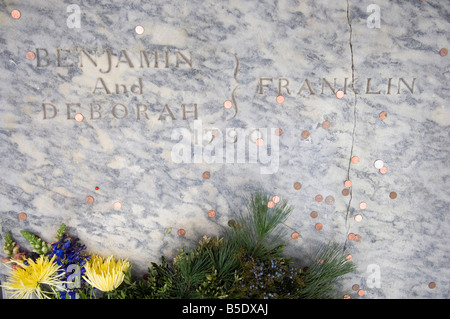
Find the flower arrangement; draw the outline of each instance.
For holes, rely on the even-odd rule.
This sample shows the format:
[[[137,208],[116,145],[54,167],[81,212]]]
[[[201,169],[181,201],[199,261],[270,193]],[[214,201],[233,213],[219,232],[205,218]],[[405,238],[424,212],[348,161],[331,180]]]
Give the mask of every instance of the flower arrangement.
[[[224,229],[224,236],[213,238],[203,237],[196,248],[180,248],[172,262],[167,262],[163,255],[160,264],[152,262],[147,274],[139,279],[131,275],[132,264],[126,260],[116,259],[112,256],[104,258],[96,254],[86,254],[87,247],[68,234],[64,224],[57,230],[55,241],[48,244],[36,235],[23,231],[21,233],[31,244],[33,253],[20,252],[20,247],[12,239],[9,233],[5,235],[3,248],[8,257],[1,260],[11,266],[9,278],[2,286],[12,298],[76,298],[89,299],[102,298],[125,299],[274,299],[290,299],[331,298],[339,297],[339,290],[336,285],[339,278],[355,270],[355,265],[346,259],[344,250],[335,243],[324,245],[318,252],[313,264],[303,269],[296,267],[292,261],[284,255],[284,246],[282,225],[293,209],[284,200],[273,205],[267,205],[271,199],[269,195],[260,192],[252,194],[248,203],[247,213],[241,215]]]

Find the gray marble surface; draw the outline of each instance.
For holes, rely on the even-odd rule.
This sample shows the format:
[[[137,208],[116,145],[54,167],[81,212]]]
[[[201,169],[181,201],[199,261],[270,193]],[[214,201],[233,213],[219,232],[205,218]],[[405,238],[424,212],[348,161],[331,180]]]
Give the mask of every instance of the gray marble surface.
[[[94,252],[130,259],[136,273],[144,273],[151,262],[159,262],[162,255],[172,257],[182,245],[193,247],[203,235],[215,236],[242,210],[247,196],[259,188],[287,200],[296,209],[285,224],[288,240],[287,253],[294,256],[300,264],[307,264],[310,253],[321,243],[336,241],[347,247],[359,269],[342,280],[342,289],[355,298],[449,298],[449,233],[450,163],[449,56],[440,56],[440,48],[449,48],[450,1],[392,1],[311,1],[79,1],[77,12],[70,1],[19,1],[0,3],[1,80],[0,93],[0,237],[9,232],[26,248],[20,229],[40,234],[48,242],[62,222]],[[353,181],[348,197],[341,194],[347,179]],[[384,175],[373,164],[381,159],[388,170]],[[361,297],[351,290],[356,283],[367,292]],[[361,236],[361,241],[347,240],[350,232]],[[13,9],[21,10],[20,19],[10,17]],[[293,230],[302,236],[295,240],[288,237]],[[27,213],[27,220],[17,219],[20,212]],[[75,114],[83,114],[83,122],[75,121]],[[208,210],[216,210],[216,217],[208,217]],[[177,229],[185,229],[185,236],[177,236]],[[364,218],[359,223],[353,219],[358,213]],[[336,95],[338,90],[346,92],[340,100]],[[351,163],[352,156],[359,156],[358,164]],[[320,232],[314,228],[317,222],[324,226]],[[143,34],[136,33],[136,26],[143,26]],[[34,52],[34,59],[27,59],[26,52]],[[318,211],[318,218],[310,218],[311,211]],[[298,191],[293,186],[297,181],[303,186]],[[87,195],[94,198],[92,205],[86,202]],[[284,103],[277,103],[278,94],[284,97]],[[114,207],[115,201],[123,204],[119,210]],[[436,282],[436,289],[428,288],[430,282]],[[311,134],[305,139],[302,134],[306,129]],[[380,112],[387,112],[385,120],[379,117]],[[323,201],[314,200],[321,193]]]

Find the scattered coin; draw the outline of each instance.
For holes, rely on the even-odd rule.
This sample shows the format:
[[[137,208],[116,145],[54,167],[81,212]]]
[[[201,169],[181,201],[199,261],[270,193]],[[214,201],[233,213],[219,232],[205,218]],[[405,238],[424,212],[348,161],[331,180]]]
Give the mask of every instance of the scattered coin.
[[[268,208],[273,208],[274,206],[274,202],[273,201],[269,201],[267,205]]]
[[[360,289],[359,291],[358,289],[358,295],[360,296],[364,296],[365,294],[365,290],[364,289]]]
[[[359,290],[360,286],[358,284],[354,284],[352,287],[352,290],[357,291]]]
[[[325,203],[329,205],[331,205],[335,203],[335,200],[333,196],[327,196],[325,199]]]
[[[279,203],[280,201],[280,197],[276,195],[274,197],[273,195],[272,201],[275,203]]]
[[[113,204],[114,209],[119,210],[123,207],[122,206],[121,202],[118,201]]]
[[[434,282],[430,282],[428,285],[428,286],[430,289],[434,289],[436,287],[436,283]]]
[[[389,196],[390,196],[391,199],[393,199],[397,198],[397,193],[395,192],[391,192]]]
[[[344,182],[344,186],[347,187],[351,187],[352,186],[352,182],[349,180],[347,180]]]
[[[347,294],[343,296],[343,299],[351,299],[350,295]]]
[[[345,258],[346,258],[347,261],[351,261],[352,259],[352,255],[351,254],[347,254]]]
[[[448,49],[444,48],[443,47],[440,51],[440,55],[443,57],[447,55],[448,53]]]
[[[202,175],[203,179],[209,179],[210,177],[210,173],[207,171],[205,171]]]
[[[21,220],[26,220],[27,218],[27,214],[23,212],[22,212],[18,214],[18,219]]]
[[[208,215],[208,216],[212,218],[215,217],[216,213],[214,210],[209,210]]]
[[[310,214],[310,217],[315,218],[319,217],[318,216],[318,212],[314,211],[313,210]]]
[[[381,160],[376,160],[374,163],[374,167],[378,169],[380,169],[384,166],[384,162]]]
[[[294,232],[291,234],[291,238],[294,239],[298,239],[299,238],[299,234],[296,232]]]
[[[359,161],[359,157],[357,156],[353,156],[351,159],[351,161],[353,164],[357,164]]]
[[[78,122],[82,122],[84,120],[84,116],[80,113],[77,113],[74,118],[76,118],[74,119]]]
[[[315,226],[315,229],[319,231],[320,230],[324,227],[323,226],[321,223],[317,223]]]
[[[187,233],[186,232],[184,229],[179,229],[177,232],[178,236],[182,237],[183,236]]]
[[[338,99],[342,99],[344,96],[344,92],[342,90],[338,90],[336,93],[336,96]]]
[[[342,195],[344,196],[348,196],[350,194],[350,190],[347,188],[346,188],[342,190]]]
[[[281,96],[277,96],[276,100],[278,104],[279,103],[280,104],[284,102],[285,100],[285,98],[284,97],[280,95]]]
[[[140,25],[139,25],[135,27],[135,32],[140,35],[144,33],[144,27]]]
[[[300,190],[302,186],[301,183],[297,182],[294,184],[294,189],[299,190]]]
[[[362,220],[363,218],[361,214],[358,214],[354,216],[354,220],[357,222],[363,221]]]
[[[19,19],[21,16],[21,12],[19,10],[15,9],[11,11],[11,15],[13,19]]]
[[[322,202],[323,198],[323,196],[319,194],[315,196],[315,201],[320,202]]]
[[[386,174],[388,170],[386,166],[382,166],[384,167],[380,168],[379,172],[382,174]]]
[[[354,241],[359,242],[361,240],[361,236],[359,235],[355,235]]]
[[[237,225],[236,224],[235,220],[232,220],[232,219],[228,221],[228,225],[229,227],[233,227]]]
[[[276,129],[275,134],[277,136],[281,136],[283,134],[283,130],[281,128],[277,128],[279,129]]]
[[[230,109],[232,106],[232,102],[228,100],[224,102],[224,106],[226,109]]]
[[[382,119],[383,120],[387,118],[387,112],[384,111],[379,114],[380,119]]]
[[[310,136],[310,132],[306,130],[304,130],[301,134],[302,138],[306,139]]]
[[[35,58],[35,53],[31,51],[28,51],[25,56],[26,58],[26,59],[30,60],[34,60]]]
[[[327,129],[329,129],[331,125],[332,124],[328,121],[324,121],[322,124],[322,128]]]
[[[264,144],[264,140],[262,138],[258,138],[256,141],[256,145],[258,146],[262,146]]]
[[[365,202],[361,202],[359,205],[359,208],[363,210],[367,208],[367,204]]]
[[[356,235],[354,233],[350,233],[348,236],[349,241],[350,240],[354,240]]]
[[[94,197],[90,196],[87,196],[86,199],[86,203],[90,204],[94,203]]]

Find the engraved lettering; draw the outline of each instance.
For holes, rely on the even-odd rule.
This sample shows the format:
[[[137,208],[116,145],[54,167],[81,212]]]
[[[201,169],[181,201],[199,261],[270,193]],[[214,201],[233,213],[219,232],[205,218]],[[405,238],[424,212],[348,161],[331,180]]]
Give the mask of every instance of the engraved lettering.
[[[416,79],[415,77],[413,80],[411,85],[410,87],[403,78],[400,78],[398,82],[398,90],[397,94],[400,94],[401,84],[402,81],[412,94],[414,93],[414,87]]]
[[[355,78],[350,85],[350,87],[355,94],[360,94],[355,90],[354,85],[357,80],[357,78]],[[345,78],[344,87],[344,94],[347,94],[347,84],[349,79],[347,78]]]
[[[305,85],[305,83],[310,93],[310,95],[315,95],[315,92],[313,91],[308,79],[306,78],[303,83],[297,94],[300,95]]]
[[[83,54],[81,54],[81,53],[85,53],[84,54],[95,67],[97,67],[97,52],[95,49],[94,53],[95,61],[90,54],[83,49],[82,49],[79,57],[80,63],[80,67],[83,67],[83,57],[82,59]]]
[[[42,103],[43,115],[43,119],[51,119],[55,118],[57,114],[57,110],[56,106],[50,103]],[[47,109],[47,107],[50,107],[53,113],[52,112],[52,116],[48,116]]]
[[[192,53],[191,51],[189,52],[190,56],[189,60],[184,54],[183,55],[180,51],[176,51],[176,67],[179,67],[180,58],[180,56],[182,60],[184,60],[192,69]]]
[[[80,107],[80,103],[66,103],[67,111],[67,117],[68,121],[70,119],[74,119],[74,115],[76,115],[71,113],[76,113],[76,111],[71,108],[71,105],[75,105],[79,107]]]
[[[60,67],[73,67],[73,63],[64,65],[62,65],[62,61],[66,61],[67,60],[67,56],[65,56],[61,57],[61,51],[67,52],[70,53],[70,51],[69,50],[59,49],[58,47],[57,52],[57,66]]]
[[[45,49],[41,49],[37,48],[36,51],[37,68],[38,67],[45,67],[49,66],[50,63],[48,57],[48,51]],[[43,58],[46,63],[47,64],[42,64],[42,60]],[[41,51],[44,52],[45,52],[45,56],[42,56]]]
[[[128,64],[130,68],[134,68],[134,66],[131,60],[128,55],[127,51],[125,50],[121,50],[120,53],[117,64],[116,63],[116,68],[118,67],[120,63],[126,63]],[[122,60],[122,57],[125,57],[125,60]]]
[[[143,104],[137,104],[137,120],[140,120],[141,118],[141,113],[143,113],[146,119],[149,120],[149,117],[147,113],[147,105]],[[142,106],[142,110],[141,108]]]
[[[138,83],[140,84],[135,84],[131,86],[131,89],[130,89],[132,93],[141,94],[143,94],[143,89],[142,78],[138,78]]]
[[[326,83],[328,87],[332,90],[333,94],[336,94],[336,88],[335,90],[336,84],[336,78],[334,78],[334,84],[333,88],[326,78],[322,78],[322,89],[321,94],[324,94],[324,87],[325,83]]]
[[[110,90],[109,90],[104,81],[100,76],[97,80],[96,85],[94,89],[93,94],[95,94],[98,88],[100,90],[104,89],[106,93],[107,94],[111,94]],[[101,86],[97,85],[99,84],[100,81]]]
[[[267,83],[263,83],[263,81],[268,81],[272,82],[273,80],[273,78],[272,78],[263,77],[259,79],[259,94],[263,94],[263,89],[264,87],[268,87],[269,84]]]
[[[165,104],[165,105],[162,111],[161,112],[158,120],[161,120],[166,118],[166,116],[163,117],[163,114],[166,109],[168,113],[171,116],[172,120],[175,120],[175,118],[173,114],[168,105],[169,104]]]
[[[102,109],[100,104],[97,104],[91,103],[90,106],[91,120],[96,120],[101,118],[101,112],[100,114],[101,109]],[[94,117],[94,113],[96,113],[99,115],[96,117]],[[95,110],[94,111],[94,106],[97,106],[97,109]]]
[[[183,120],[186,120],[186,113],[194,113],[194,119],[197,120],[198,118],[198,113],[197,104],[194,104],[194,111],[186,111],[186,104],[182,104],[183,114]]]
[[[111,70],[112,63],[111,58],[111,50],[106,50],[106,54],[108,62],[108,67],[107,71],[103,71],[102,69],[99,70],[100,72],[106,74],[104,73],[109,73]]]
[[[112,111],[113,116],[117,119],[121,119],[125,118],[128,114],[128,110],[126,106],[120,103],[113,106]],[[122,116],[118,115],[117,112],[117,107],[119,107],[119,105],[122,109],[122,111],[118,113],[122,113]]]
[[[375,92],[371,92],[370,89],[370,83],[372,79],[370,77],[369,79],[368,77],[367,82],[366,94],[381,94],[381,90]]]
[[[289,83],[289,80],[285,78],[280,78],[278,82],[278,95],[282,95],[282,88],[285,88],[288,95],[289,93],[290,95],[290,91],[288,87]],[[282,82],[284,82],[284,85],[282,85]]]

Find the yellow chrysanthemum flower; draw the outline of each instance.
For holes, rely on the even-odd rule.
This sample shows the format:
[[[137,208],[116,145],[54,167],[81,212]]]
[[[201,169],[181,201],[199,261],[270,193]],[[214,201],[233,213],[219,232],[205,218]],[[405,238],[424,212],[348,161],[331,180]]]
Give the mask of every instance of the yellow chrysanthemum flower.
[[[125,273],[131,265],[127,260],[122,260],[120,259],[116,261],[112,255],[105,260],[101,257],[97,255],[92,255],[89,261],[85,265],[85,270],[86,270],[84,278],[87,283],[96,288],[104,292],[112,291],[113,290],[120,286],[124,279]]]
[[[56,257],[55,255],[51,260],[46,256],[41,256],[35,261],[29,257],[27,260],[27,266],[23,261],[15,260],[14,262],[20,266],[10,271],[10,275],[5,283],[2,287],[5,288],[11,298],[26,299],[36,297],[41,299],[45,298],[49,298],[49,294],[53,294],[55,293],[54,289],[63,290],[63,286],[64,282],[59,279],[65,274],[63,272],[59,273],[60,267],[54,261]],[[44,284],[53,289],[53,292],[49,292],[42,289]]]

